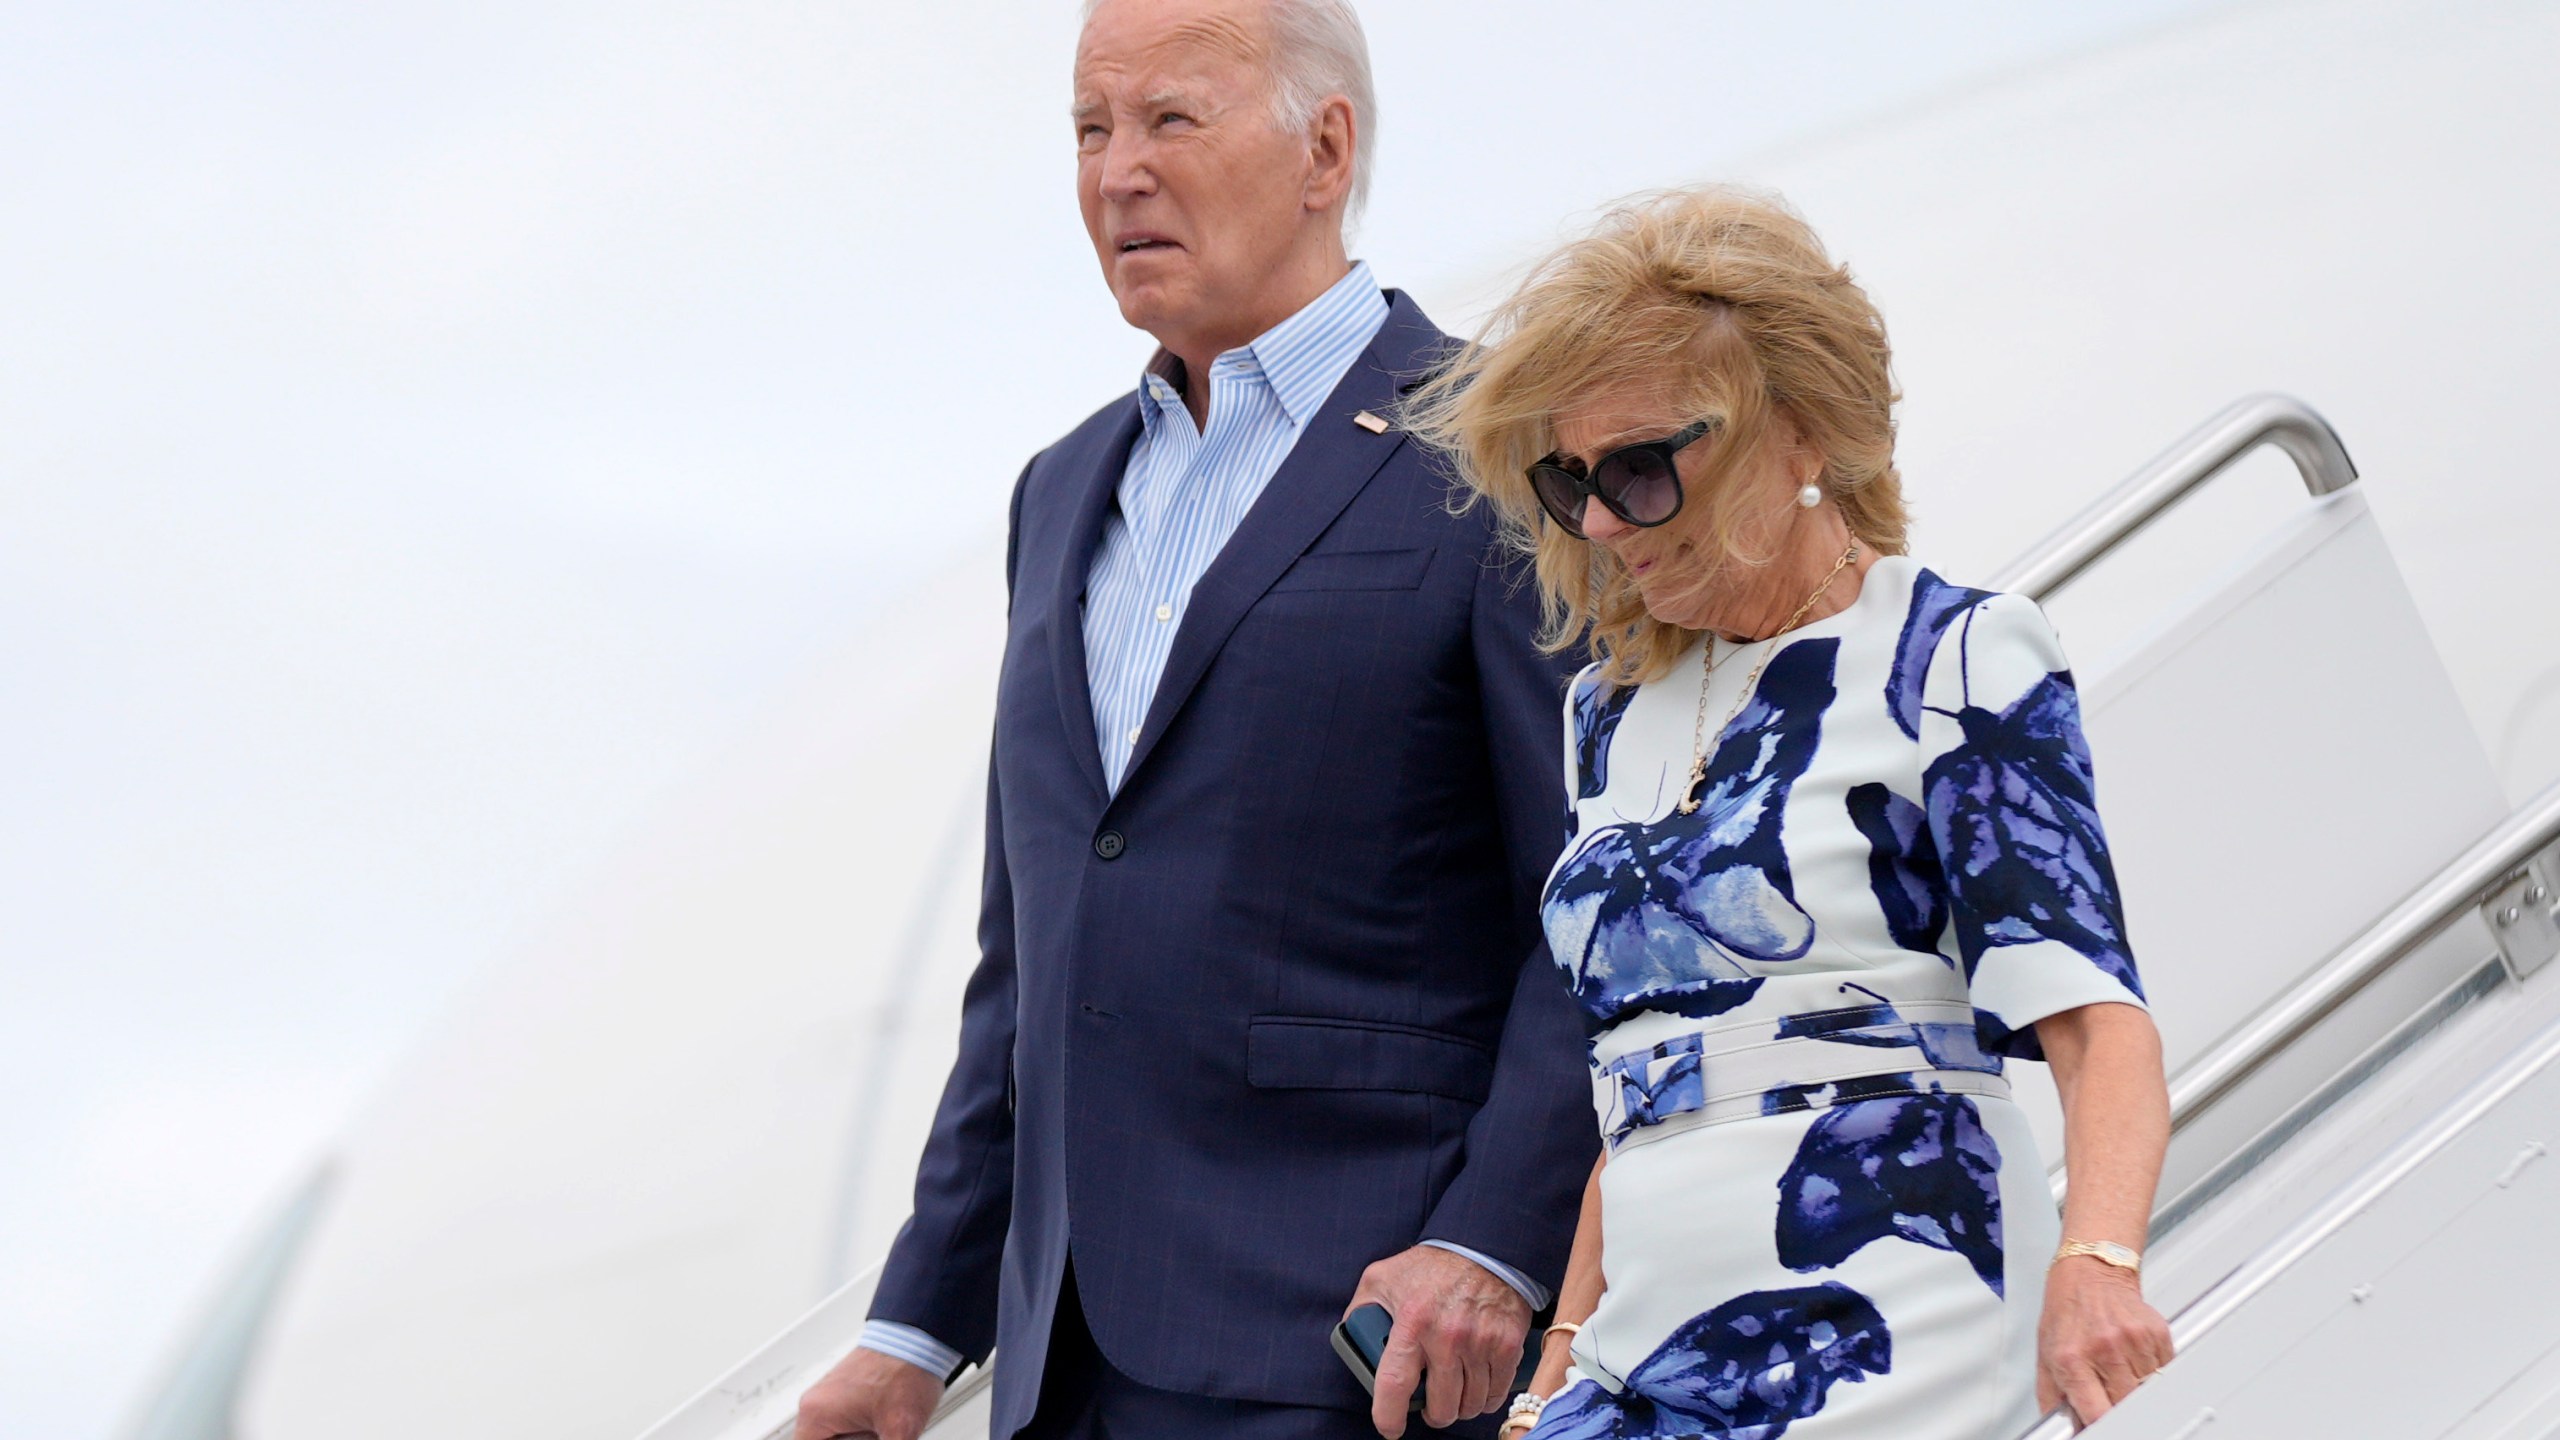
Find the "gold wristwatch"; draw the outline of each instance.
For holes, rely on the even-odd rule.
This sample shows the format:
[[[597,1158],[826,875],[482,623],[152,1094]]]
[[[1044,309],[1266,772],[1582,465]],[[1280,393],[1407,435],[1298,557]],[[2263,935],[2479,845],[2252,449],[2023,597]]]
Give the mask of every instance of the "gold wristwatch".
[[[2054,1258],[2055,1262],[2078,1255],[2085,1255],[2107,1264],[2138,1275],[2141,1268],[2141,1254],[2130,1247],[2111,1241],[2066,1240],[2058,1249]]]

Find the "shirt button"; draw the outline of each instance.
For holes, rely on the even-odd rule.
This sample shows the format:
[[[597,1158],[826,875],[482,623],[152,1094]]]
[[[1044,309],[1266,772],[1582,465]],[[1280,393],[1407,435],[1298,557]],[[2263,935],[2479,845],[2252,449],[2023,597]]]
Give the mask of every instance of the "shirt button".
[[[1126,840],[1118,831],[1106,829],[1098,834],[1093,843],[1094,852],[1102,859],[1108,861],[1117,859],[1126,849]]]
[[[1142,732],[1142,727],[1132,728],[1128,733],[1128,741],[1133,747],[1138,741]]]
[[[1161,604],[1156,608],[1155,617],[1159,622],[1168,622],[1172,619],[1173,611],[1169,603]]]

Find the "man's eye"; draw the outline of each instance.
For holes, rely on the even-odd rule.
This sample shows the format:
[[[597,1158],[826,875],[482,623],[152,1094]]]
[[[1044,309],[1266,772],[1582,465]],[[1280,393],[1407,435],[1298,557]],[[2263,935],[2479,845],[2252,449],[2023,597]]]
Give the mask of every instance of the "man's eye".
[[[1191,117],[1181,113],[1168,111],[1160,114],[1157,119],[1157,124],[1159,128],[1177,123],[1186,124],[1190,123]]]

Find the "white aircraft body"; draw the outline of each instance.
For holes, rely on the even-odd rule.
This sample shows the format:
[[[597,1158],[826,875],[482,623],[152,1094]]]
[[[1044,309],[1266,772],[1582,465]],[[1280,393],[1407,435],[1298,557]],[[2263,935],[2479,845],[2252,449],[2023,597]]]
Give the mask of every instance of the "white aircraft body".
[[[1922,516],[1922,557],[1953,577],[2045,593],[2077,663],[2138,951],[2166,1034],[2179,1113],[2148,1281],[2183,1355],[2098,1430],[2111,1440],[2274,1435],[2547,1440],[2560,1429],[2560,964],[2560,789],[2560,508],[2547,389],[2560,371],[2560,6],[2256,5],[2164,31],[1784,154],[1731,177],[1780,187],[1858,267],[1892,321],[1906,394],[1903,470]],[[974,958],[981,791],[1003,604],[998,536],[974,560],[881,616],[420,1051],[284,1215],[130,1429],[133,1439],[738,1440],[775,1434],[799,1388],[850,1344],[871,1267],[900,1222]],[[934,1435],[984,1434],[981,1390],[964,1379]],[[2193,492],[2134,540],[2132,521],[2192,480]],[[1492,289],[1422,298],[1455,315]]]

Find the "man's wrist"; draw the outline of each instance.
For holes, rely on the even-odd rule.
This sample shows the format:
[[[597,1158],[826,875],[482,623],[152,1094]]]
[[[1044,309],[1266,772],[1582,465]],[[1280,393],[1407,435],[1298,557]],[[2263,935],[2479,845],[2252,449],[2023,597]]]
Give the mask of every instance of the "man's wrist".
[[[867,1321],[855,1342],[855,1348],[874,1351],[911,1364],[944,1382],[964,1364],[965,1356],[921,1329],[896,1322],[875,1319]]]
[[[1545,1288],[1522,1272],[1496,1259],[1452,1241],[1437,1239],[1426,1239],[1421,1244],[1457,1255],[1478,1265],[1521,1296],[1533,1315],[1546,1309],[1551,1298]]]

